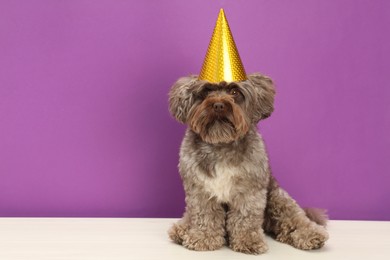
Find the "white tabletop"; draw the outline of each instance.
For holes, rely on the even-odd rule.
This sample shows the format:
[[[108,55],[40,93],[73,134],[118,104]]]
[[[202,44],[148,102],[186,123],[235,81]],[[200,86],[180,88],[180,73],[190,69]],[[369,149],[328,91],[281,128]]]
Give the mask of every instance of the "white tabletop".
[[[87,218],[0,218],[0,260],[7,260],[21,259],[25,260],[64,259],[68,260],[79,259],[106,259],[110,260],[123,259],[169,259],[202,260],[211,259],[215,260],[222,259],[226,260],[235,259],[308,259],[370,259],[374,260],[383,259],[390,259],[390,222],[356,221],[330,221],[328,228],[330,235],[330,239],[323,249],[312,251],[301,251],[287,245],[279,243],[268,237],[269,250],[265,255],[252,256],[234,252],[228,248],[210,252],[197,252],[188,250],[169,241],[167,234],[167,230],[176,219]]]

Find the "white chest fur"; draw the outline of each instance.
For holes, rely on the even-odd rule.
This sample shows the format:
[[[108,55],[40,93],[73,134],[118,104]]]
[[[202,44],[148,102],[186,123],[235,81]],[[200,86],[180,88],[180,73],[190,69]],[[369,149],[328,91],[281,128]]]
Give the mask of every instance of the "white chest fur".
[[[229,166],[222,164],[216,164],[215,169],[215,173],[213,177],[205,176],[203,180],[205,191],[210,194],[210,198],[216,197],[218,201],[223,202],[228,202],[231,198],[232,191],[234,183],[234,178],[239,172],[238,168]]]

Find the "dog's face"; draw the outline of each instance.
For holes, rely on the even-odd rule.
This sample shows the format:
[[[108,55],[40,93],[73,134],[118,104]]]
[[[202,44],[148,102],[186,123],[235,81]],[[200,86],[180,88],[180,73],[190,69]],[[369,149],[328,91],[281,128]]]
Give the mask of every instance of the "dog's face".
[[[248,131],[252,125],[256,124],[262,119],[269,117],[273,110],[273,103],[275,92],[271,78],[255,73],[248,76],[248,80],[240,82],[212,84],[208,82],[198,80],[196,76],[180,78],[173,86],[169,94],[169,98],[170,112],[178,121],[186,124],[206,142],[214,144],[221,143],[229,143],[243,137]]]

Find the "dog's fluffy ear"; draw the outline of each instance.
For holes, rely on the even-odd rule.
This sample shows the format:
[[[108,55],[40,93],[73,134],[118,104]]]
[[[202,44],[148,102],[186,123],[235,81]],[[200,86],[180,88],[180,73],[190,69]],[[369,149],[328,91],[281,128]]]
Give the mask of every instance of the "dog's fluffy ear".
[[[256,107],[254,113],[254,121],[257,122],[270,116],[274,109],[274,102],[275,90],[274,85],[272,81],[269,77],[262,75],[258,73],[253,73],[248,76],[248,79],[251,83],[255,89],[256,93]]]
[[[169,93],[169,108],[170,112],[178,121],[182,123],[186,123],[189,111],[193,104],[195,100],[194,95],[194,89],[197,85],[198,79],[196,75],[192,75],[187,77],[183,77],[177,80],[173,85]]]

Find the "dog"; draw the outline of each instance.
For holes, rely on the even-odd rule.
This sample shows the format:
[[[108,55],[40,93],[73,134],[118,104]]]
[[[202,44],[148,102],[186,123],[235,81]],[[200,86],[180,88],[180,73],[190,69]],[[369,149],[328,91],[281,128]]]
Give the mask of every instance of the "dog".
[[[259,73],[249,74],[247,80],[227,83],[223,81],[219,83],[212,83],[199,79],[197,75],[180,78],[172,87],[169,93],[169,110],[176,120],[188,126],[180,150],[179,171],[184,185],[186,206],[184,216],[171,227],[168,233],[171,240],[189,249],[198,251],[215,250],[227,245],[234,251],[250,254],[264,254],[268,249],[265,239],[265,232],[279,241],[300,249],[308,250],[321,248],[329,237],[325,227],[327,218],[324,212],[314,209],[303,209],[278,184],[271,172],[264,142],[257,130],[257,123],[271,115],[274,109],[275,88],[272,79]]]

